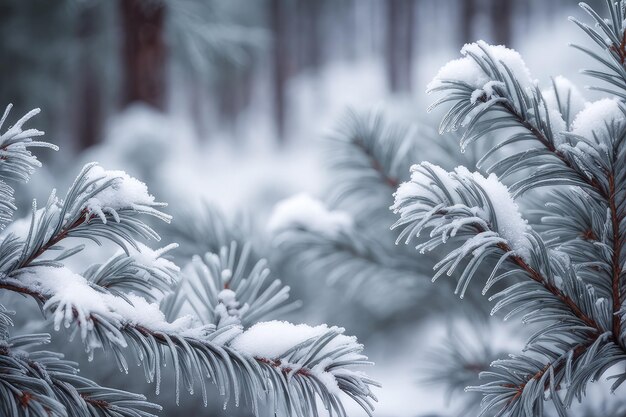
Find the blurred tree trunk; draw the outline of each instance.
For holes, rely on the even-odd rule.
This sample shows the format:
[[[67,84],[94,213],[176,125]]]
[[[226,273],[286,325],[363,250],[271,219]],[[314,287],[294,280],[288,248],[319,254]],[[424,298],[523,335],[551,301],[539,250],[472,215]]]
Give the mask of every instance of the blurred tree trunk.
[[[143,102],[161,110],[165,108],[166,78],[166,61],[167,53],[164,35],[164,29],[166,9],[164,3],[158,0],[120,0],[120,6],[123,37],[123,79],[122,106],[138,101]]]
[[[310,0],[299,0],[297,4],[297,18],[299,25],[295,34],[298,38],[299,42],[299,67],[303,69],[311,68],[316,69],[321,65],[322,59],[322,51],[320,27],[321,14],[323,5],[321,0],[312,1]]]
[[[510,46],[512,41],[513,19],[512,20],[514,0],[492,0],[491,14],[494,43],[504,45]]]
[[[460,41],[461,45],[474,41],[474,23],[475,17],[477,13],[477,4],[476,0],[459,0],[461,3],[459,31]]]
[[[80,46],[77,76],[78,87],[76,105],[76,143],[80,151],[97,143],[100,139],[102,124],[102,94],[93,49],[93,40],[98,31],[98,6],[93,4],[83,4],[80,10],[76,35]]]
[[[274,115],[278,138],[280,142],[284,141],[286,117],[286,85],[289,74],[289,67],[287,32],[286,15],[285,4],[284,0],[271,0],[270,5],[270,22],[273,38],[273,46],[272,55],[273,67]]]
[[[413,56],[414,10],[414,0],[390,0],[386,1],[387,13],[386,38],[386,69],[389,89],[393,92],[407,91],[411,91],[412,60]]]

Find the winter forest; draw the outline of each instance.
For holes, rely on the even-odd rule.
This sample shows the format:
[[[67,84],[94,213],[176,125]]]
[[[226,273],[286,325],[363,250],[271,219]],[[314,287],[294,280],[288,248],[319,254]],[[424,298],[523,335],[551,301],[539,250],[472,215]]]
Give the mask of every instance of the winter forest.
[[[141,417],[164,416],[267,417],[626,417],[626,0],[301,0],[0,0],[0,417]]]

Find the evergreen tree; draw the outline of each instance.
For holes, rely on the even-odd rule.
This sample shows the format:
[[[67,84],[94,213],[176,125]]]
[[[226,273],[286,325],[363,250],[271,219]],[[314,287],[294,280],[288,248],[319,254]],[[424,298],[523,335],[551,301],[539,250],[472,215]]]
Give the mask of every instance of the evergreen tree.
[[[265,407],[279,415],[316,416],[319,405],[340,416],[346,415],[340,397],[345,394],[371,413],[375,398],[370,388],[377,383],[352,367],[368,364],[355,338],[343,335],[342,327],[296,325],[283,321],[262,321],[295,307],[288,300],[290,288],[271,278],[264,259],[249,265],[250,247],[234,243],[221,247],[216,253],[197,256],[182,275],[177,265],[164,257],[174,244],[153,251],[141,241],[159,241],[159,236],[146,220],[150,218],[168,222],[170,218],[142,183],[121,171],[107,171],[94,163],[84,166],[62,200],[54,191],[41,209],[34,200],[31,217],[15,221],[12,181],[27,181],[39,163],[30,150],[35,147],[57,148],[49,143],[32,140],[44,133],[34,129],[22,130],[25,123],[40,111],[34,109],[0,135],[0,226],[0,291],[18,293],[35,300],[56,331],[66,327],[83,345],[90,358],[100,349],[110,353],[121,371],[128,371],[131,360],[143,367],[145,378],[160,390],[161,368],[169,362],[175,371],[176,397],[182,387],[193,393],[198,386],[206,405],[208,381],[215,383],[225,404],[245,402],[258,416]],[[48,334],[11,334],[11,314],[0,306],[0,414],[10,416],[151,416],[161,407],[146,400],[144,396],[102,386],[79,375],[76,364],[63,358],[62,354],[39,349],[51,340]],[[121,247],[117,253],[77,274],[71,267],[89,243],[109,247],[108,242]],[[0,121],[0,129],[9,115],[10,105]]]

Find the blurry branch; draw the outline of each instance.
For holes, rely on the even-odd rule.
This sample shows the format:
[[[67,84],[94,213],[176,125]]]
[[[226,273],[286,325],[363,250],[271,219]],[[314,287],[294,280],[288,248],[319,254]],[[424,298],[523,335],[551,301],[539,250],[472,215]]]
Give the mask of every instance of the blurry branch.
[[[421,139],[415,129],[388,122],[381,113],[361,114],[349,110],[340,122],[338,130],[331,138],[327,152],[327,162],[330,170],[335,173],[335,182],[329,191],[331,202],[340,206],[345,205],[354,209],[353,213],[359,218],[368,218],[371,214],[389,216],[388,207],[392,201],[392,192],[402,182],[408,178],[407,169],[415,159],[419,158],[418,145]]]
[[[444,388],[446,392],[447,402],[454,400],[458,408],[458,415],[471,414],[479,414],[482,394],[473,392],[464,393],[467,387],[480,385],[479,375],[483,372],[488,371],[492,363],[503,356],[505,352],[495,349],[491,345],[496,335],[494,330],[486,323],[480,322],[481,318],[477,317],[471,317],[480,321],[472,323],[468,320],[453,324],[449,324],[445,339],[427,354],[420,366],[420,370],[423,374],[423,381],[428,384],[432,384]]]

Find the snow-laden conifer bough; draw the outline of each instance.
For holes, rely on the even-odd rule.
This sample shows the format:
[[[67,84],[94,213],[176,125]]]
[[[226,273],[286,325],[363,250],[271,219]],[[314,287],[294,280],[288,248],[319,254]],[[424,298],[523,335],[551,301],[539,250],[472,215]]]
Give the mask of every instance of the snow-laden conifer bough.
[[[599,69],[583,71],[603,83],[590,88],[608,93],[611,97],[585,104],[580,92],[563,77],[554,78],[552,88],[542,91],[517,52],[480,41],[463,47],[461,58],[444,65],[427,89],[441,95],[432,108],[450,104],[441,122],[441,131],[460,129],[462,150],[479,139],[495,138],[495,143],[478,164],[485,174],[459,167],[450,173],[428,162],[414,165],[410,181],[399,186],[392,209],[400,216],[394,226],[402,230],[399,241],[416,244],[421,253],[446,248],[446,253],[435,267],[434,279],[459,269],[456,292],[462,297],[477,275],[485,279],[483,291],[495,302],[493,312],[506,311],[506,318],[522,315],[522,323],[531,323],[539,329],[528,339],[524,353],[495,361],[482,375],[483,385],[468,388],[483,393],[483,414],[504,416],[527,417],[544,415],[544,401],[550,401],[561,417],[574,400],[582,401],[588,383],[608,375],[614,390],[626,380],[625,266],[626,214],[626,1],[607,0],[608,18],[602,18],[586,4],[580,5],[592,18],[596,27],[571,19],[596,43],[596,49],[575,46],[599,63]],[[532,194],[544,200],[536,225],[528,222],[516,202],[528,199],[530,192],[548,187],[550,192]],[[479,267],[491,266],[491,274],[475,274]]]
[[[0,274],[0,291],[11,291],[32,297],[51,320],[56,331],[65,328],[82,340],[90,358],[100,349],[112,354],[121,371],[128,371],[129,360],[143,366],[147,382],[155,382],[157,393],[161,385],[161,368],[167,364],[174,367],[177,399],[181,385],[191,393],[199,389],[205,403],[212,390],[206,386],[212,382],[224,399],[224,405],[246,403],[257,416],[265,405],[278,415],[313,416],[322,407],[340,416],[346,416],[342,401],[351,398],[371,414],[375,398],[370,388],[376,383],[354,368],[370,364],[362,353],[363,347],[337,327],[297,325],[281,321],[264,321],[298,305],[288,302],[289,288],[270,277],[264,260],[248,269],[249,248],[225,247],[219,253],[197,256],[183,272],[163,256],[177,245],[169,245],[153,251],[140,240],[160,240],[156,232],[143,220],[147,217],[170,221],[143,183],[121,171],[107,171],[96,164],[85,165],[63,199],[53,191],[42,209],[34,201],[30,218],[13,221],[14,207],[12,181],[26,182],[40,163],[30,151],[31,147],[57,147],[31,139],[44,134],[34,129],[23,130],[23,126],[37,111],[28,113],[0,136]],[[0,416],[151,416],[161,408],[137,394],[101,386],[79,375],[76,364],[63,359],[63,354],[36,349],[50,341],[49,334],[9,335],[12,324],[9,312],[0,305]],[[86,244],[75,244],[82,239],[99,245],[108,240],[121,248],[108,259],[79,273],[70,269],[65,261],[80,254]],[[0,121],[0,130],[9,115],[10,105]],[[192,289],[197,296],[192,299],[186,289]],[[182,310],[197,313],[181,315]]]

